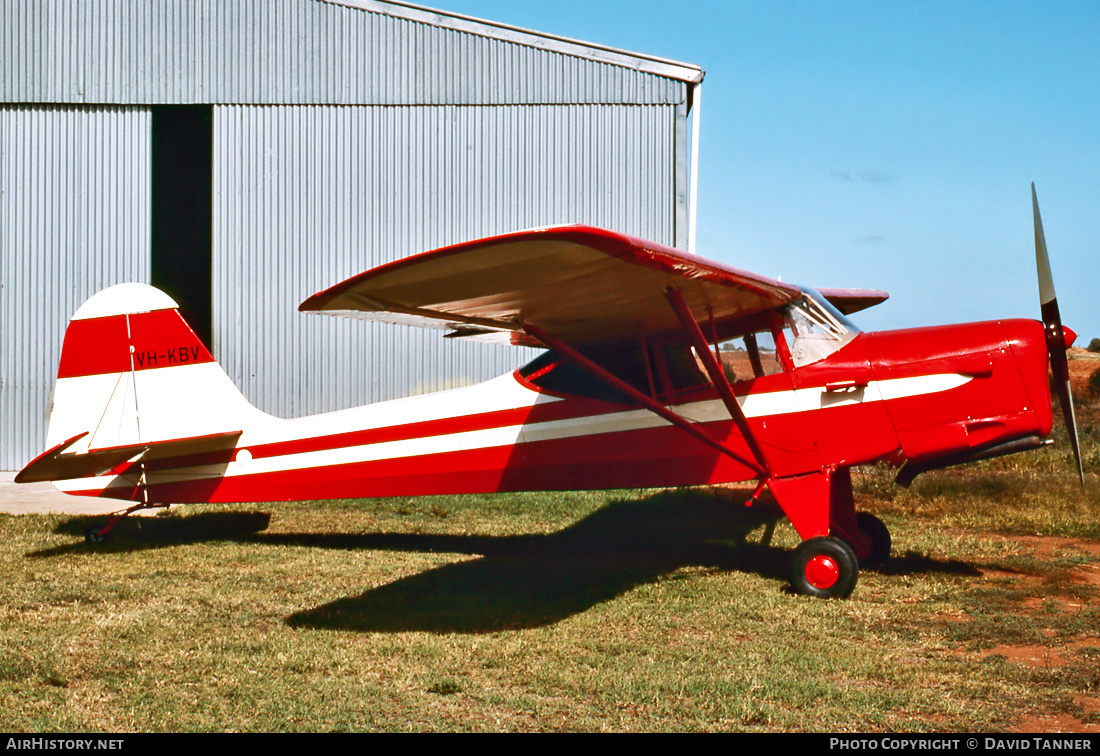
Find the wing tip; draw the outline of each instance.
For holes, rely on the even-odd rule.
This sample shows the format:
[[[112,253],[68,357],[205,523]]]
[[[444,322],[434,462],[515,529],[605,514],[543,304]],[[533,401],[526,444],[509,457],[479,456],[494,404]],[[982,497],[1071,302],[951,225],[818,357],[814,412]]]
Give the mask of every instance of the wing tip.
[[[880,290],[854,289],[818,289],[819,293],[823,296],[835,307],[845,315],[856,313],[886,301],[890,296],[888,292]]]

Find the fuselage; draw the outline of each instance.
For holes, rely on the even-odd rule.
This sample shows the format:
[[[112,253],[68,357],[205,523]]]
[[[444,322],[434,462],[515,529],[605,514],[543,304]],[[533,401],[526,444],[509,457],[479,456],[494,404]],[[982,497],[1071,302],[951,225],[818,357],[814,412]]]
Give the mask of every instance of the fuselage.
[[[140,487],[150,502],[296,500],[540,490],[605,489],[716,484],[754,479],[758,473],[648,411],[612,397],[574,394],[540,385],[540,379],[519,371],[473,386],[297,419],[279,419],[249,407],[233,420],[242,430],[232,449],[151,460],[118,468],[109,475],[57,482],[69,493],[132,499]],[[790,476],[888,459],[897,462],[921,460],[931,463],[1051,432],[1051,411],[1042,323],[1021,319],[861,334],[821,360],[731,384],[774,476]],[[750,451],[714,387],[707,383],[665,398],[671,410],[703,428],[708,435],[749,459]],[[188,384],[187,371],[221,369],[211,362],[173,367],[173,380]]]

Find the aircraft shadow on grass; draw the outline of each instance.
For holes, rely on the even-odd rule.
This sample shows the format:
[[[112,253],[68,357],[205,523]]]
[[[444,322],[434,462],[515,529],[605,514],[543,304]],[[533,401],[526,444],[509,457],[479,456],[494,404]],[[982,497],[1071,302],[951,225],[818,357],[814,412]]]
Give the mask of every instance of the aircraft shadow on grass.
[[[288,617],[291,626],[383,632],[414,631],[476,633],[550,625],[686,566],[753,572],[785,580],[788,551],[746,541],[751,532],[778,518],[779,511],[765,506],[746,511],[724,499],[697,492],[663,492],[640,501],[615,501],[570,526],[551,534],[494,537],[474,536],[379,534],[358,537],[357,546],[378,549],[477,554],[480,558],[448,564]],[[275,536],[278,540],[301,545],[338,546],[340,540],[327,537]]]
[[[129,517],[121,520],[106,543],[88,544],[83,538],[87,529],[103,526],[104,516],[77,516],[62,521],[53,529],[56,534],[79,536],[80,541],[30,552],[26,556],[33,558],[48,558],[73,553],[102,552],[109,553],[132,552],[184,544],[223,541],[249,541],[270,525],[271,514],[263,512],[211,512],[179,517]]]
[[[38,551],[27,556],[50,557],[94,548],[118,552],[208,541],[230,541],[275,546],[292,545],[318,548],[464,554],[481,557],[447,564],[287,617],[287,623],[294,627],[380,632],[423,631],[441,633],[479,633],[550,625],[685,567],[752,573],[786,583],[789,550],[769,545],[771,530],[781,514],[777,507],[764,502],[747,509],[708,492],[682,490],[657,493],[643,500],[617,500],[556,533],[503,536],[396,533],[335,534],[317,533],[264,533],[270,516],[263,512],[198,514],[190,517],[134,518],[123,522],[109,543],[93,547],[81,543]],[[937,560],[912,553],[889,559],[880,571],[890,574],[940,573],[979,574],[972,566],[956,561]],[[56,531],[80,535],[92,520],[82,517],[63,522]]]

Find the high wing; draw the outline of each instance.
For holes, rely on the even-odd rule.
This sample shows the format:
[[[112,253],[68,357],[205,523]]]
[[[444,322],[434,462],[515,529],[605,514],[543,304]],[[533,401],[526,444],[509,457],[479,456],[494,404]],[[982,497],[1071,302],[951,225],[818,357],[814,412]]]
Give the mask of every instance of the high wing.
[[[801,295],[799,287],[718,264],[653,242],[589,226],[573,225],[524,231],[468,242],[416,255],[369,270],[308,298],[298,310],[431,327],[454,329],[456,336],[497,334],[514,343],[535,344],[524,334],[524,324],[534,325],[564,341],[580,345],[682,330],[681,324],[667,298],[668,289],[678,289],[699,323],[727,323],[783,306]]]

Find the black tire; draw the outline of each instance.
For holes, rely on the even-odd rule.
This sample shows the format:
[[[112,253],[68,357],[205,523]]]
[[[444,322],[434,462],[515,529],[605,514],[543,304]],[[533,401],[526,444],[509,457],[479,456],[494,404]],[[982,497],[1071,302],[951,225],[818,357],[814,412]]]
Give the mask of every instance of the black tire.
[[[844,598],[850,595],[856,584],[859,568],[858,560],[850,547],[838,538],[827,536],[821,536],[806,540],[796,549],[792,557],[790,577],[793,589],[798,593],[819,598]]]
[[[877,569],[886,561],[890,554],[892,546],[891,538],[888,527],[878,518],[870,513],[861,512],[856,514],[856,521],[859,528],[872,542],[872,547],[870,555],[859,562],[860,568],[871,569]]]
[[[100,529],[94,526],[87,529],[84,534],[86,543],[93,544],[101,544],[107,541],[109,535],[101,533]]]

